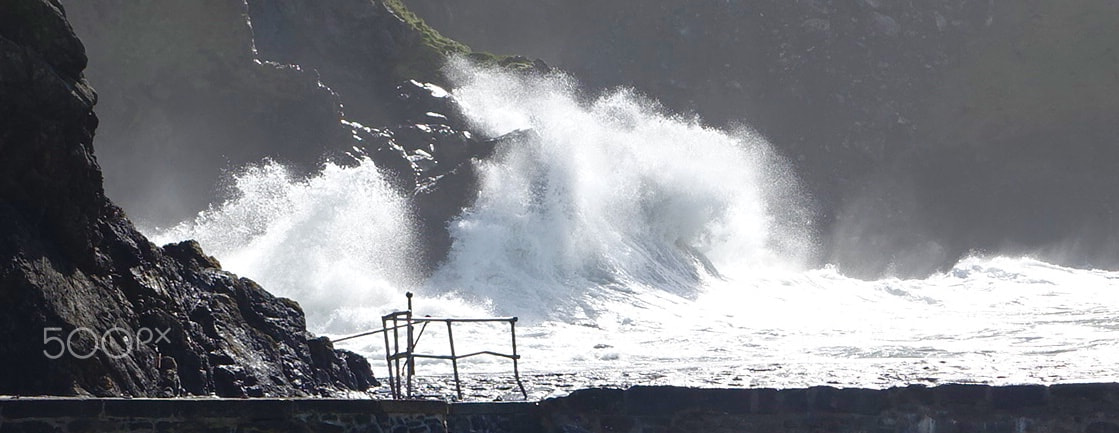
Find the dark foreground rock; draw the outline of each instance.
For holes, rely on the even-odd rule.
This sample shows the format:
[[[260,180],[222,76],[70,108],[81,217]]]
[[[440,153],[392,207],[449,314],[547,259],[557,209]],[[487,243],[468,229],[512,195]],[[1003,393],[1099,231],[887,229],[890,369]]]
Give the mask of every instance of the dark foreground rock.
[[[295,302],[270,295],[252,281],[225,272],[192,241],[158,248],[137,232],[121,210],[104,196],[100,169],[93,154],[93,137],[98,121],[92,110],[97,97],[82,75],[87,59],[58,2],[47,0],[1,0],[0,5],[0,175],[0,336],[0,394],[130,396],[214,395],[236,397],[336,395],[349,390],[361,391],[376,383],[367,362],[353,354],[332,349],[329,342],[307,333],[303,313]]]

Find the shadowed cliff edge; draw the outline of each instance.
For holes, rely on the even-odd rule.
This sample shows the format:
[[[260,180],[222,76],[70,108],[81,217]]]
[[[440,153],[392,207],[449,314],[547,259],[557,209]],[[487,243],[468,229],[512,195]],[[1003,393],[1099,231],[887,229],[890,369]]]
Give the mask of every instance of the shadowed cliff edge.
[[[469,131],[454,101],[442,91],[422,83],[446,84],[441,69],[448,55],[462,55],[476,62],[529,72],[547,70],[547,65],[520,57],[478,52],[440,35],[396,1],[349,0],[330,2],[303,0],[256,1],[212,0],[167,4],[163,2],[104,0],[68,4],[69,18],[90,52],[89,79],[100,91],[98,156],[106,171],[106,189],[142,228],[167,227],[192,218],[200,211],[229,197],[228,174],[266,159],[279,162],[298,176],[317,172],[326,159],[343,165],[368,155],[410,202],[422,244],[414,253],[419,269],[430,270],[445,254],[450,242],[445,223],[474,199],[474,174],[468,160],[487,154],[494,143]]]
[[[93,137],[98,121],[92,110],[98,97],[81,74],[87,62],[84,46],[73,33],[60,2],[45,0],[4,0],[0,2],[0,170],[0,336],[0,394],[127,396],[215,395],[227,397],[342,395],[349,391],[362,391],[377,383],[363,357],[333,349],[325,338],[316,338],[306,331],[303,312],[294,301],[272,296],[250,280],[225,272],[192,241],[158,248],[137,232],[125,215],[104,195],[101,170],[93,153]]]
[[[269,157],[299,174],[314,173],[325,159],[350,150],[356,142],[341,119],[376,127],[423,120],[403,118],[397,86],[410,80],[441,83],[440,67],[446,54],[460,54],[488,62],[526,66],[526,60],[474,52],[465,46],[440,36],[395,2],[349,0],[326,2],[299,0],[261,1],[212,0],[172,3],[149,1],[98,0],[67,3],[70,20],[91,56],[87,76],[100,93],[98,156],[105,170],[105,188],[141,227],[167,227],[192,217],[228,193],[221,182],[227,173]]]

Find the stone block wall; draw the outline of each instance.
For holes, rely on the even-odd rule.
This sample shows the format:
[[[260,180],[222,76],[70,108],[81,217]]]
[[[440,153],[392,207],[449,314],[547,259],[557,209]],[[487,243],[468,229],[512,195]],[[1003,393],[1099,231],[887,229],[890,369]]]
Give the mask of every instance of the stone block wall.
[[[303,400],[253,399],[235,400],[213,399],[56,399],[23,398],[0,400],[0,433],[33,432],[235,432],[254,433],[277,432],[334,432],[445,433],[446,404],[439,402],[404,402],[361,400],[308,399]]]
[[[0,398],[0,433],[35,432],[239,432],[514,433],[675,433],[679,432],[858,433],[1119,433],[1119,384],[1072,384],[1047,386],[1035,385],[996,387],[980,385],[947,385],[930,388],[918,386],[880,390],[816,387],[805,389],[702,389],[667,387],[636,387],[628,389],[590,389],[537,403],[448,403],[436,401],[389,401],[322,399],[130,399],[32,398]]]
[[[637,433],[710,432],[957,433],[1007,433],[1048,432],[1119,433],[1119,384],[1071,384],[1049,386],[1035,385],[996,387],[981,385],[947,385],[930,388],[919,386],[881,390],[816,387],[805,389],[694,389],[670,387],[636,387],[626,390],[604,389],[580,390],[567,397],[543,401],[540,408],[545,431],[574,433],[624,432]]]

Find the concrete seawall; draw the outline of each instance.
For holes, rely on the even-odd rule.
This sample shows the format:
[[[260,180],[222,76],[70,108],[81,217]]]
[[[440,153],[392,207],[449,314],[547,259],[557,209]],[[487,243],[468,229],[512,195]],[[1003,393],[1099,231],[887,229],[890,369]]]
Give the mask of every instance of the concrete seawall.
[[[698,389],[667,387],[635,387],[627,390],[605,389],[580,390],[569,396],[536,403],[453,403],[414,401],[245,399],[241,400],[179,400],[45,398],[0,399],[0,432],[375,432],[398,433],[450,432],[588,432],[800,432],[997,433],[1052,432],[1119,433],[1119,384],[1074,384],[995,387],[976,385],[948,385],[930,388],[916,386],[884,390],[842,389],[819,387],[804,389]]]

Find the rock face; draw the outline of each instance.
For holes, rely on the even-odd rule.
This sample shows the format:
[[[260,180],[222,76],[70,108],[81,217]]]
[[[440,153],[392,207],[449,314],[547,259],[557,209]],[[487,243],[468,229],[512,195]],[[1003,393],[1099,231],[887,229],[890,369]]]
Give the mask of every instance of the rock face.
[[[396,87],[407,75],[401,66],[410,55],[422,47],[421,35],[406,23],[382,1],[354,0],[323,2],[300,0],[265,1],[253,0],[248,2],[255,47],[260,57],[284,64],[293,64],[317,72],[323,81],[339,94],[347,119],[370,125],[387,125],[401,122],[396,107]],[[430,80],[434,77],[407,76],[414,79]]]
[[[158,248],[136,231],[120,209],[106,198],[92,144],[98,121],[92,110],[97,97],[82,75],[87,58],[59,3],[52,0],[2,0],[0,20],[0,173],[0,331],[5,337],[0,342],[0,394],[167,396],[173,395],[268,396],[334,395],[349,390],[363,390],[376,383],[365,360],[353,354],[334,350],[326,339],[316,339],[306,331],[303,313],[295,302],[274,297],[249,280],[225,272],[192,241]]]
[[[342,111],[335,93],[319,82],[315,73],[295,66],[258,60],[253,45],[253,31],[248,22],[246,3],[234,0],[209,0],[169,4],[158,1],[110,1],[70,2],[66,5],[75,29],[89,50],[91,62],[86,74],[100,92],[98,155],[106,171],[106,189],[136,221],[149,226],[170,226],[198,212],[222,193],[220,181],[226,171],[267,158],[285,163],[297,171],[312,172],[328,150],[346,146],[350,138],[339,121]]]
[[[1049,261],[1080,266],[1119,267],[1119,179],[1109,174],[1119,160],[1119,130],[1111,120],[1119,114],[1119,35],[1114,25],[1119,13],[1107,0],[1083,0],[1062,8],[1042,1],[937,0],[924,2],[747,0],[707,3],[665,0],[636,4],[628,1],[562,1],[410,1],[409,6],[448,35],[491,51],[524,53],[550,60],[594,88],[630,85],[664,102],[670,110],[696,113],[716,125],[746,122],[768,138],[793,164],[817,203],[822,262],[837,263],[845,273],[866,276],[923,274],[952,263],[968,252],[1037,253]],[[470,50],[424,27],[396,1],[212,0],[166,5],[161,2],[116,0],[72,3],[70,14],[93,55],[89,76],[102,93],[99,150],[109,193],[145,225],[168,225],[189,217],[219,196],[222,172],[269,157],[312,172],[323,157],[352,148],[351,129],[341,119],[379,128],[404,125],[397,143],[416,130],[408,125],[448,123],[440,120],[409,118],[400,111],[397,87],[409,79],[439,83],[434,68],[442,52]],[[438,243],[438,220],[423,229]]]
[[[91,62],[86,74],[101,94],[98,153],[106,172],[106,189],[140,225],[166,227],[189,218],[225,196],[222,183],[227,172],[269,157],[304,175],[316,171],[324,160],[351,148],[354,143],[341,119],[377,126],[390,126],[409,121],[399,113],[396,87],[407,80],[438,81],[445,52],[470,53],[468,48],[406,18],[413,17],[396,2],[357,0],[322,2],[302,0],[259,1],[235,0],[208,0],[170,4],[155,0],[76,2],[67,6],[75,29],[89,50]]]
[[[188,219],[222,196],[216,191],[225,171],[269,157],[306,174],[315,171],[324,158],[344,162],[355,147],[373,159],[411,201],[424,256],[416,266],[421,274],[434,268],[451,246],[446,223],[473,201],[476,188],[471,159],[484,156],[495,144],[471,134],[455,103],[440,87],[411,80],[443,82],[440,69],[446,53],[457,52],[504,66],[546,71],[544,63],[476,53],[426,27],[397,2],[356,0],[325,2],[302,0],[259,1],[209,0],[171,5],[146,1],[79,2],[68,11],[91,53],[90,80],[102,90],[98,154],[106,162],[107,190],[134,216],[145,223],[164,226]]]
[[[473,202],[477,193],[477,180],[472,160],[487,157],[502,138],[479,137],[472,133],[456,101],[440,84],[446,85],[440,69],[448,52],[471,55],[468,47],[442,37],[421,23],[407,21],[413,16],[399,4],[388,1],[349,0],[325,3],[311,0],[249,1],[248,5],[258,56],[315,71],[323,82],[336,92],[343,105],[344,123],[355,142],[348,147],[370,158],[402,194],[408,197],[421,244],[415,269],[421,274],[429,273],[444,259],[451,245],[447,224]],[[500,65],[527,63],[527,59],[513,57],[497,60]],[[522,68],[528,71],[544,71],[548,67],[541,62]]]
[[[661,100],[671,110],[696,113],[715,125],[744,122],[761,131],[791,161],[817,200],[824,261],[838,263],[843,271],[869,276],[883,273],[922,274],[973,250],[1008,253],[1039,252],[1046,259],[1074,265],[1118,267],[1119,220],[1116,176],[1109,174],[1119,161],[1119,129],[1112,120],[1119,115],[1119,26],[1119,10],[1108,0],[1086,0],[1060,5],[1042,1],[939,0],[916,2],[886,2],[874,0],[736,0],[720,2],[669,0],[636,3],[622,0],[600,1],[435,0],[411,2],[412,9],[445,34],[477,47],[540,57],[574,74],[591,87],[631,86]]]
[[[443,89],[432,84],[409,81],[397,87],[398,114],[402,122],[390,127],[378,129],[366,127],[358,123],[348,122],[352,133],[360,141],[354,148],[372,159],[395,187],[409,196],[413,214],[422,243],[424,257],[417,265],[421,273],[430,273],[446,256],[453,244],[448,229],[450,222],[475,201],[478,191],[478,179],[475,167],[475,161],[489,157],[500,143],[512,140],[525,132],[514,132],[501,137],[485,138],[476,136],[465,124],[458,103]]]

